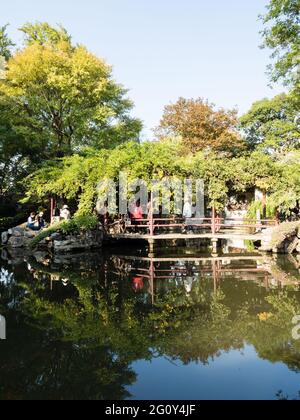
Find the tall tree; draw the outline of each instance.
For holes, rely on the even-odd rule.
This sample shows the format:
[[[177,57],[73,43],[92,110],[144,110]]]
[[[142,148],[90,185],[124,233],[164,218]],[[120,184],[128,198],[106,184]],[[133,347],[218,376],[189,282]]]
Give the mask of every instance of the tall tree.
[[[270,0],[267,9],[267,13],[262,18],[265,28],[262,33],[264,40],[264,46],[273,50],[272,58],[275,60],[275,64],[270,67],[271,75],[273,81],[284,80],[286,84],[299,88],[300,80],[300,0]]]
[[[27,25],[22,29],[26,36],[25,40],[28,45],[9,60],[5,79],[0,82],[0,100],[2,104],[11,110],[10,120],[16,133],[21,134],[30,139],[33,143],[41,145],[41,154],[46,158],[67,155],[79,150],[85,145],[99,147],[111,147],[128,140],[138,140],[141,127],[140,121],[132,118],[130,114],[132,103],[126,96],[126,90],[112,80],[111,68],[102,60],[90,53],[82,46],[73,46],[65,30],[61,28],[55,29],[46,24]]]
[[[266,153],[276,153],[280,155],[300,147],[300,122],[297,117],[298,113],[290,96],[285,94],[281,94],[272,99],[264,99],[253,104],[249,112],[240,119],[241,126],[245,133],[247,141],[252,149],[257,148]]]
[[[157,131],[159,138],[163,138],[169,136],[180,136],[187,150],[194,153],[198,151],[207,149],[210,150],[235,153],[243,149],[245,145],[236,128],[238,124],[237,111],[233,110],[227,111],[223,109],[216,110],[214,106],[208,102],[201,99],[188,99],[180,98],[177,103],[169,105],[165,107],[164,113]]]

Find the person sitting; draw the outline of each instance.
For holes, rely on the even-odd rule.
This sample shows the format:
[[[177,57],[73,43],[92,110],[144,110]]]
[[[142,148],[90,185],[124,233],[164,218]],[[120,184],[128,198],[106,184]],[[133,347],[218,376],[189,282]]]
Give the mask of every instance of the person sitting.
[[[45,229],[46,224],[44,218],[44,212],[40,212],[36,218],[36,219],[38,226],[39,230],[43,229],[44,227]]]
[[[27,228],[33,231],[39,231],[40,229],[36,222],[36,216],[34,212],[32,212],[29,217],[27,223]]]
[[[52,219],[52,224],[56,224],[60,222],[60,211],[58,207],[56,206],[53,212]]]
[[[60,215],[61,219],[65,221],[69,221],[71,218],[71,213],[69,209],[68,205],[64,205],[61,211]]]

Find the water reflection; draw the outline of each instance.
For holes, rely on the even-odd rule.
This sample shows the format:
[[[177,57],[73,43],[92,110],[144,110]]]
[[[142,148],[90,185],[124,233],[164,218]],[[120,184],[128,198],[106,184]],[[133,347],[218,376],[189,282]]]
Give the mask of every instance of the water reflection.
[[[280,390],[293,395],[299,390],[300,354],[300,342],[292,340],[292,317],[300,312],[299,273],[300,261],[296,257],[276,258],[255,254],[223,255],[215,259],[208,255],[197,257],[197,252],[184,255],[184,251],[178,251],[181,257],[168,255],[148,256],[88,254],[54,257],[41,253],[31,256],[3,253],[0,274],[0,313],[7,318],[8,340],[0,344],[0,399],[116,399],[160,397],[181,398],[227,397],[229,384],[236,374],[232,369],[222,370],[218,364],[227,357],[237,357],[237,351],[250,366],[246,379],[237,375],[232,395],[251,398],[257,398],[256,389],[263,380],[258,367],[263,363],[276,378],[279,387],[267,389],[262,397],[274,398]],[[147,366],[150,361],[157,385],[151,390],[144,385],[150,378]],[[172,383],[172,394],[168,395],[163,382],[174,375],[178,379],[180,365],[180,380]],[[215,375],[217,382],[209,392],[209,379]],[[206,377],[204,370],[195,378],[195,371],[210,368],[210,376]],[[284,370],[277,375],[274,363],[280,363]],[[288,379],[289,389],[282,388]],[[245,391],[240,390],[243,381]]]

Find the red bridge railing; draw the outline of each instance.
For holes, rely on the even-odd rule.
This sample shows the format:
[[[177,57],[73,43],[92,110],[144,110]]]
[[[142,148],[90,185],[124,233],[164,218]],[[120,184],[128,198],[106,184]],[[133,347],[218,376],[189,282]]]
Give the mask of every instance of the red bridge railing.
[[[240,230],[247,229],[247,231],[252,230],[255,232],[272,227],[279,225],[279,220],[269,219],[260,220],[246,219],[232,219],[216,217],[206,218],[190,218],[186,219],[181,217],[157,218],[149,216],[151,217],[135,220],[129,220],[121,219],[108,226],[109,230],[115,227],[118,233],[138,233],[153,236],[168,232],[175,233],[178,229],[182,230],[191,229],[195,231],[206,231],[203,233],[210,233],[214,235],[220,233],[226,233],[227,230]]]

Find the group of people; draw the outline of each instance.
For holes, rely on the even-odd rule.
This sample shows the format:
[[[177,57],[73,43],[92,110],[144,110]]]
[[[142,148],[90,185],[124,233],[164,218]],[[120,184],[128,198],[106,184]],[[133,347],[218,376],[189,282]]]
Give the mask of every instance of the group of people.
[[[42,211],[38,213],[32,212],[29,217],[27,221],[27,228],[33,231],[39,231],[43,229],[47,226],[46,222],[44,218],[44,211],[43,213]],[[53,213],[51,222],[52,224],[57,223],[63,221],[67,221],[71,219],[71,213],[69,208],[66,204],[61,208],[63,209],[55,208]]]
[[[33,231],[39,231],[46,227],[46,223],[44,217],[44,212],[40,212],[37,214],[33,212],[32,212],[29,217],[27,223],[27,228]]]

